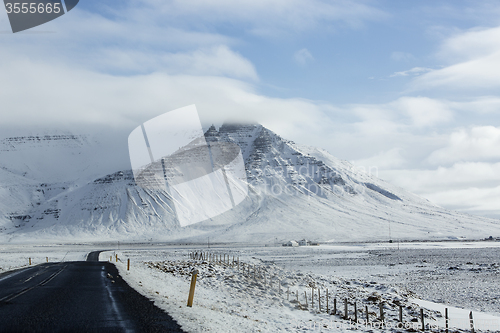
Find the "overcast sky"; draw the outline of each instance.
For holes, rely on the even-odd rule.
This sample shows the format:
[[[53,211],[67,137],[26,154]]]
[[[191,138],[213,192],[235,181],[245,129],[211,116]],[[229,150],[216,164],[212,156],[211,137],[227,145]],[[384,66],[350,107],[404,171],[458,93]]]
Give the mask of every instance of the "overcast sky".
[[[82,133],[93,130],[117,133],[123,144],[119,151],[126,152],[126,135],[139,124],[155,116],[179,107],[196,104],[204,125],[217,124],[228,118],[259,122],[288,139],[326,149],[338,158],[352,161],[361,168],[378,167],[378,176],[448,208],[500,218],[500,3],[496,1],[427,1],[213,0],[110,0],[92,1],[82,0],[71,12],[53,21],[25,32],[12,34],[5,11],[0,12],[0,103],[1,125],[4,133],[54,127]]]

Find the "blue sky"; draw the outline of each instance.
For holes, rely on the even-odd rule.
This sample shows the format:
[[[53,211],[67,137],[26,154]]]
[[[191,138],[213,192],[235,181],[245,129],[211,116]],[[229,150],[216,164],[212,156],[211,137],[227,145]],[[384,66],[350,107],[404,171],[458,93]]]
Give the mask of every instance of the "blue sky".
[[[81,1],[75,9],[58,19],[23,33],[11,34],[6,13],[0,14],[0,102],[3,128],[9,128],[9,132],[54,128],[79,132],[98,130],[116,133],[125,146],[117,151],[126,152],[126,135],[140,123],[169,110],[195,103],[205,125],[222,123],[227,118],[259,122],[285,137],[301,143],[322,147],[340,158],[352,161],[361,168],[376,167],[379,176],[446,207],[500,218],[500,4],[496,1],[426,1],[214,0]]]

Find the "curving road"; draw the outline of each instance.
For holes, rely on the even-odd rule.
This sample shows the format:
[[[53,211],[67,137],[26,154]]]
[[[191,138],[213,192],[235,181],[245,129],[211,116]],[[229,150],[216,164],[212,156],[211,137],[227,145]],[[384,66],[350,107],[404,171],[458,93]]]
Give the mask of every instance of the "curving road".
[[[0,276],[0,332],[183,332],[179,325],[166,313],[154,306],[152,302],[127,285],[120,277],[115,266],[110,263],[98,261],[99,251],[88,254],[87,261],[55,263],[48,263],[11,272]]]

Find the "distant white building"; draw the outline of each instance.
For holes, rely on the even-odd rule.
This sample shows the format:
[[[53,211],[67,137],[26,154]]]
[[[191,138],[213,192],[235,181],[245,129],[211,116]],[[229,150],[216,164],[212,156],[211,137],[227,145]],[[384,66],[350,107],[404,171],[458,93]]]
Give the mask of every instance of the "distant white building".
[[[310,241],[306,240],[307,239],[303,239],[298,242],[299,246],[308,246],[310,245]]]
[[[299,243],[293,240],[289,241],[285,243],[283,243],[283,246],[294,247],[300,246],[299,245]]]

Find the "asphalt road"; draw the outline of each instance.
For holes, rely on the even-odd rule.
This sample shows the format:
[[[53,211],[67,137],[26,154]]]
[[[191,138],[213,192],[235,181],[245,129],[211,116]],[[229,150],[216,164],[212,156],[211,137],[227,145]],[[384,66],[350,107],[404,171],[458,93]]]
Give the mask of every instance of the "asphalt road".
[[[0,332],[183,332],[179,325],[166,313],[158,308],[149,300],[130,287],[121,279],[115,266],[107,262],[97,262],[99,252],[91,252],[86,261],[54,263],[48,263],[0,275]]]

